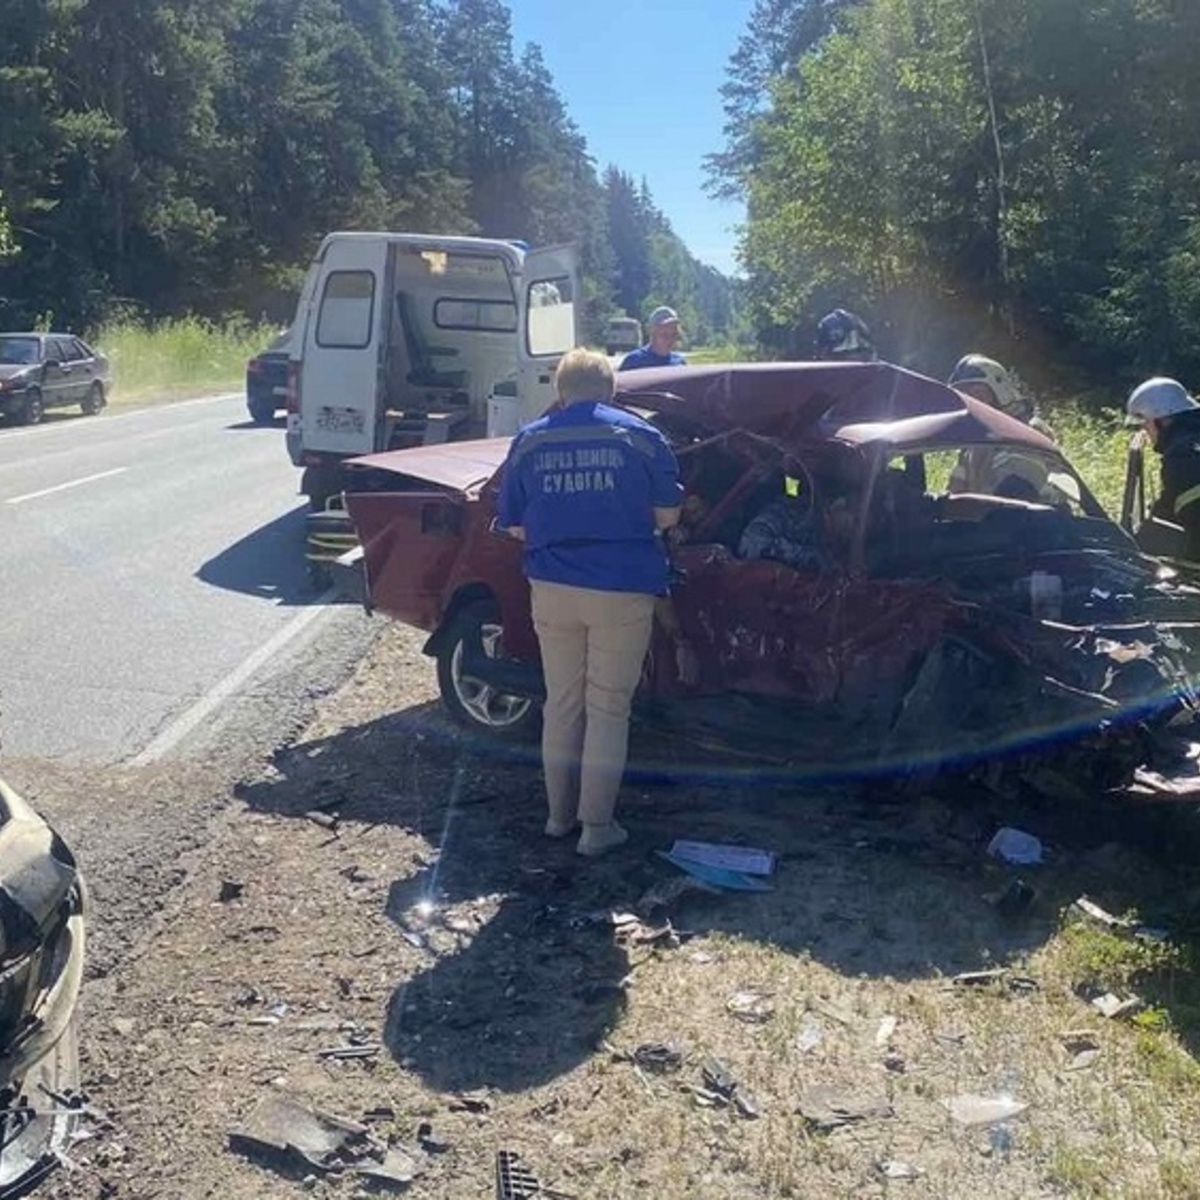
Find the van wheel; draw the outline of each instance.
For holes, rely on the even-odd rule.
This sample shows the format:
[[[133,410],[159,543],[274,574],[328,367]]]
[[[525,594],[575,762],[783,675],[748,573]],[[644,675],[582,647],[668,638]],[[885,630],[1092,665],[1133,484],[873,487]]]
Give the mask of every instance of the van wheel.
[[[97,382],[92,384],[85,398],[81,404],[82,415],[89,416],[96,415],[103,409],[105,402],[103,386]]]
[[[249,413],[253,422],[259,425],[274,425],[275,411],[273,399],[255,399],[248,403]]]
[[[21,423],[27,425],[34,425],[40,423],[44,414],[44,403],[40,390],[34,388],[27,391],[21,410]]]
[[[474,639],[481,640],[486,656],[494,658],[499,654],[502,630],[496,605],[489,601],[480,601],[466,606],[456,614],[442,639],[437,656],[437,677],[442,700],[452,718],[466,728],[511,741],[529,741],[537,732],[540,722],[540,707],[529,698],[503,693],[483,681],[463,673],[464,645]]]

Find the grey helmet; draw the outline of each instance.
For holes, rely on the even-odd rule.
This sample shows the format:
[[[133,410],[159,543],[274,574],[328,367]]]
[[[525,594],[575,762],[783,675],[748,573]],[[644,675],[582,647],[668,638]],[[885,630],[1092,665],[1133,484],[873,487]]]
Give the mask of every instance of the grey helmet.
[[[1033,405],[1021,392],[1006,369],[996,361],[983,355],[972,353],[961,358],[955,366],[947,382],[949,386],[957,388],[967,384],[984,386],[992,398],[985,401],[998,410],[1027,423],[1033,415]]]

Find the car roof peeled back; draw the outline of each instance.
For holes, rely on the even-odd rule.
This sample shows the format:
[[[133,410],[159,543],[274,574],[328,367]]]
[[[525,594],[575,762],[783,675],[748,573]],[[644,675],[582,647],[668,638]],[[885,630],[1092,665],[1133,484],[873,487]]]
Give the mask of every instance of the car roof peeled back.
[[[884,362],[872,363],[782,363],[653,368],[617,375],[617,403],[656,410],[666,416],[675,415],[711,433],[740,427],[797,447],[835,440],[861,446],[883,444],[897,450],[951,448],[1000,442],[1024,444],[1042,451],[1056,451],[1055,444],[1023,423],[930,378]]]

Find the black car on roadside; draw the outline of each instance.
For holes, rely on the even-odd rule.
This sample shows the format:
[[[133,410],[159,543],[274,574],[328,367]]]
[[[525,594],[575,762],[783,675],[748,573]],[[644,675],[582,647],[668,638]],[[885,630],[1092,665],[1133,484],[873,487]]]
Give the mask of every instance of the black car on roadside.
[[[0,415],[24,424],[38,424],[48,408],[78,405],[86,416],[98,413],[106,404],[110,381],[109,362],[105,356],[74,335],[50,332],[2,332],[0,336]]]
[[[246,398],[249,415],[255,424],[266,425],[274,423],[276,411],[285,407],[290,341],[290,330],[285,330],[272,341],[268,347],[248,360],[246,368]]]

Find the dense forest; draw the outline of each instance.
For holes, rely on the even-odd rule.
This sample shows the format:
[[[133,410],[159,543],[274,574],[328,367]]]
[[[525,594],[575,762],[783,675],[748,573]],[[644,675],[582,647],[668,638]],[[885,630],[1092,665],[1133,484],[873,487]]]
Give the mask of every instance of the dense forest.
[[[583,248],[593,338],[607,315],[622,311],[641,317],[658,302],[678,307],[693,343],[726,339],[733,329],[734,283],[692,257],[645,186],[614,165],[599,173],[536,47],[514,48],[508,8],[495,0],[0,0],[0,328],[52,323],[81,330],[124,316],[149,319],[183,314],[288,319],[305,266],[326,231],[371,228],[505,237],[539,245],[571,240]]]
[[[693,258],[644,184],[617,165],[597,168],[536,47],[514,47],[509,12],[500,0],[0,0],[0,326],[53,322],[82,329],[120,315],[288,316],[305,263],[327,230],[369,227],[516,237],[534,244],[571,240],[584,247],[592,337],[607,314],[676,304],[695,342],[728,339],[745,316],[768,353],[808,355],[816,317],[837,304],[863,313],[888,357],[939,373],[966,347],[1014,354],[1023,366],[1061,364],[1114,384],[1151,371],[1200,376],[1200,74],[1200,4],[1164,0],[756,0],[722,88],[728,122],[709,162],[713,192],[746,203],[740,254],[745,279],[732,282]]]
[[[835,303],[856,309],[871,322],[888,357],[940,371],[964,349],[1010,347],[1027,361],[1067,363],[1098,381],[1123,382],[1138,374],[1166,371],[1193,383],[1200,377],[1200,10],[1191,0],[757,0],[722,89],[727,120],[724,149],[710,159],[714,192],[744,199],[749,212],[740,248],[752,319],[762,339],[782,352],[809,349],[815,317]]]

